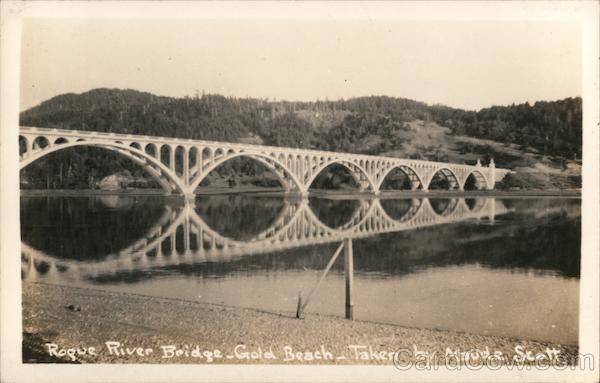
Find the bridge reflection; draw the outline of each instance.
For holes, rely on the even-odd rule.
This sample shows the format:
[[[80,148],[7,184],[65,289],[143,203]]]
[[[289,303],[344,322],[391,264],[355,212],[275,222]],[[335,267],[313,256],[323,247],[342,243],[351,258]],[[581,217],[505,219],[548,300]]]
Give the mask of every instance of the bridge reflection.
[[[353,318],[353,282],[354,268],[352,241],[381,234],[405,231],[468,220],[486,220],[493,223],[496,216],[509,211],[502,202],[492,198],[476,199],[451,198],[447,199],[421,199],[417,198],[398,200],[365,199],[351,201],[353,208],[346,219],[329,225],[315,213],[310,205],[327,203],[323,200],[303,198],[295,201],[284,201],[280,212],[265,230],[243,239],[236,239],[223,235],[208,225],[196,209],[196,204],[190,203],[176,207],[165,204],[163,213],[152,228],[141,238],[129,246],[98,261],[57,258],[22,242],[22,271],[24,279],[37,279],[40,273],[51,280],[69,278],[77,280],[98,280],[107,275],[136,272],[187,264],[191,265],[209,262],[223,262],[244,256],[268,253],[314,245],[336,243],[340,244],[328,263],[319,280],[303,303],[300,295],[296,316],[300,318],[311,298],[329,272],[337,258],[344,251],[346,318]],[[327,209],[317,208],[317,212],[327,213]],[[119,201],[108,201],[111,206]]]
[[[355,206],[348,219],[330,226],[312,210],[311,205],[319,201],[305,199],[294,201],[284,201],[280,212],[267,228],[258,233],[243,239],[236,239],[224,235],[210,227],[191,203],[176,207],[165,204],[163,214],[145,235],[127,247],[100,260],[82,260],[57,258],[21,241],[24,278],[35,278],[35,274],[74,273],[81,277],[121,271],[130,271],[184,264],[192,264],[206,262],[223,262],[244,256],[269,253],[307,246],[340,242],[348,240],[365,238],[385,233],[398,232],[469,220],[486,220],[492,224],[496,216],[509,211],[502,202],[492,198],[480,199],[465,199],[461,198],[437,199],[414,198],[401,200],[375,199],[353,200]]]

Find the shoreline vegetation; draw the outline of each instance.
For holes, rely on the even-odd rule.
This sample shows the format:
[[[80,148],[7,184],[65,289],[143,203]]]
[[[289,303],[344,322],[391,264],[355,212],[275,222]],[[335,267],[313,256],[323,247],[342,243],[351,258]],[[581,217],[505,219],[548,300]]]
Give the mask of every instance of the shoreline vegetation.
[[[393,364],[393,359],[373,359],[369,347],[377,354],[388,355],[399,350],[420,351],[444,355],[448,349],[464,352],[475,349],[482,351],[499,352],[511,359],[523,352],[542,353],[554,348],[570,363],[574,362],[578,349],[578,345],[563,345],[540,341],[515,339],[498,336],[481,335],[445,330],[412,328],[395,325],[344,319],[337,317],[308,313],[301,319],[296,319],[293,311],[277,313],[191,301],[153,297],[142,295],[34,282],[22,282],[23,309],[23,363],[123,363],[270,364]],[[50,355],[48,343],[55,344],[58,349],[94,347],[94,355],[81,353],[71,357]],[[207,356],[193,357],[185,354],[169,357],[163,346],[193,349],[198,345],[200,350],[212,353],[212,361]],[[324,360],[290,359],[290,355],[320,352],[329,352],[335,358]],[[124,354],[112,352],[106,342],[119,342]],[[152,349],[152,353],[126,353],[126,347],[132,348]],[[365,346],[366,354],[359,354],[359,346]],[[215,351],[222,352],[224,358],[215,357]],[[272,359],[267,356],[268,351],[277,358]],[[294,352],[286,353],[286,347]]]
[[[581,198],[581,189],[566,189],[564,190],[526,190],[514,191],[492,190],[464,191],[451,191],[435,190],[426,192],[401,190],[395,191],[382,191],[378,198],[411,198],[438,197],[442,198],[459,197],[463,198],[478,197],[524,198],[533,197],[562,197]],[[166,195],[161,189],[131,189],[112,190],[92,189],[20,189],[20,195],[25,197],[44,196],[163,196],[170,198],[178,198],[177,194]],[[299,193],[287,192],[280,188],[274,187],[241,186],[233,188],[207,187],[196,191],[196,197],[214,195],[241,194],[250,194],[274,196],[299,196]],[[310,196],[335,199],[342,198],[373,197],[374,193],[345,190],[333,190],[315,189],[310,191]]]

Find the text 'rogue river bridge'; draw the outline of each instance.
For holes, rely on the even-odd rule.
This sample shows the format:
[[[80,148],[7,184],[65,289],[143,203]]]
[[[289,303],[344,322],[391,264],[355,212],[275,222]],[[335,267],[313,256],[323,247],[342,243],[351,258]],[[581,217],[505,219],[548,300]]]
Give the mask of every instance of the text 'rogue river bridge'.
[[[183,195],[190,198],[194,196],[194,191],[210,172],[229,160],[239,157],[246,157],[261,163],[275,173],[286,191],[307,195],[311,184],[324,169],[335,164],[343,166],[348,169],[361,190],[379,194],[386,177],[397,168],[408,176],[412,190],[427,191],[434,177],[438,173],[448,181],[449,190],[463,191],[469,175],[475,177],[475,188],[489,190],[511,170],[496,168],[493,159],[488,166],[459,164],[369,155],[234,143],[110,133],[28,127],[19,127],[20,169],[49,154],[65,148],[81,146],[99,147],[119,153],[140,165],[157,181],[166,192]]]

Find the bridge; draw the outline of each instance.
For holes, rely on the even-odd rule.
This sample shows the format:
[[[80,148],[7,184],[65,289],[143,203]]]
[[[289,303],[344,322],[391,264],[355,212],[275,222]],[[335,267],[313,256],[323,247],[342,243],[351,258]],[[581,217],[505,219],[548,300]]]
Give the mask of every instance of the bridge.
[[[161,217],[145,235],[127,247],[114,254],[110,254],[101,261],[84,261],[56,258],[22,242],[22,255],[29,265],[23,272],[36,274],[40,262],[49,265],[49,274],[68,271],[90,276],[121,271],[216,261],[220,262],[237,259],[246,256],[269,253],[307,246],[342,242],[346,240],[360,239],[382,234],[405,231],[470,220],[494,222],[495,217],[510,212],[501,201],[490,198],[465,199],[461,198],[440,199],[437,205],[425,198],[405,199],[400,211],[386,211],[386,203],[394,204],[396,200],[383,200],[376,199],[362,200],[348,221],[337,227],[332,228],[321,221],[312,210],[307,199],[302,199],[294,203],[287,201],[269,227],[248,240],[238,240],[226,237],[212,229],[196,211],[193,204],[187,203],[178,208],[167,205]]]
[[[138,164],[161,185],[165,192],[183,195],[192,199],[196,189],[209,173],[229,160],[240,157],[247,157],[264,165],[275,174],[286,191],[307,195],[314,180],[327,167],[336,164],[347,168],[361,190],[370,192],[376,195],[380,193],[385,179],[396,169],[404,173],[410,181],[411,190],[428,191],[432,181],[437,174],[446,179],[449,190],[464,190],[468,177],[473,175],[475,187],[481,190],[491,190],[510,170],[495,167],[493,160],[486,166],[482,166],[479,161],[474,165],[469,165],[378,156],[303,149],[234,143],[98,132],[27,127],[19,127],[19,140],[20,169],[49,154],[67,148],[82,146],[99,147],[119,153]]]

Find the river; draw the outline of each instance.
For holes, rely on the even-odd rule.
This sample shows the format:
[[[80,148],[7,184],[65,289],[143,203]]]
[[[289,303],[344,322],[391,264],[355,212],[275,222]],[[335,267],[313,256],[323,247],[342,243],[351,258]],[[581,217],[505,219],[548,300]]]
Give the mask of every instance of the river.
[[[414,327],[440,329],[571,344],[578,344],[578,328],[581,228],[580,198],[465,198],[333,199],[320,198],[298,199],[284,197],[235,194],[197,197],[194,204],[171,202],[159,196],[49,196],[21,197],[22,279],[27,280],[205,302],[294,315],[300,293],[305,303],[338,246],[345,240],[352,242],[354,319]],[[308,302],[305,312],[344,317],[346,296],[344,268],[345,257],[341,254]]]

